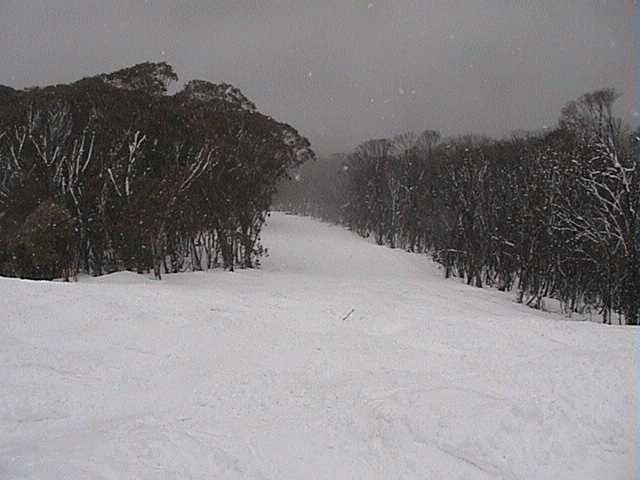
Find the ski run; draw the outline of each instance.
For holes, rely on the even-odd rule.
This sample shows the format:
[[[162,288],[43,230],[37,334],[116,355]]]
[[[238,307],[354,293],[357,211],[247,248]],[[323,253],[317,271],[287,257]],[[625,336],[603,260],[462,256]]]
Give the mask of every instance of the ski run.
[[[269,251],[260,269],[167,275],[160,281],[127,272],[98,278],[82,277],[78,283],[38,282],[0,278],[0,479],[555,479],[630,479],[638,476],[638,328],[601,325],[534,310],[514,302],[514,294],[470,287],[445,276],[429,258],[374,245],[343,229],[305,218],[273,213],[261,238]]]

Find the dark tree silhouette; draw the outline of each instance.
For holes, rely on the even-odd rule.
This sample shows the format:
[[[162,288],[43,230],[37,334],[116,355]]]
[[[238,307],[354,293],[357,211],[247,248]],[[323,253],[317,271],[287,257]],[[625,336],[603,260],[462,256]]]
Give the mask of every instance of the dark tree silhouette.
[[[25,230],[25,219],[45,205],[56,205],[46,212],[66,212],[72,235],[61,235],[54,249],[66,271],[79,269],[94,275],[120,270],[153,271],[158,279],[165,272],[216,267],[219,257],[226,268],[253,267],[264,250],[259,243],[260,231],[268,213],[277,182],[291,170],[314,155],[308,142],[292,128],[258,112],[254,104],[232,85],[193,80],[174,96],[166,95],[168,83],[178,78],[166,63],[147,63],[81,80],[72,84],[18,91],[0,87],[0,252],[0,274],[42,278],[33,265],[50,264],[33,235],[46,234],[47,228],[29,228],[30,242],[16,242]],[[33,266],[18,260],[22,254],[32,256]],[[37,225],[48,215],[39,215]]]
[[[313,168],[303,167],[297,195],[291,195],[292,185],[283,186],[283,199],[289,194],[287,209],[312,214],[332,209],[332,214],[319,216],[345,225],[364,236],[373,235],[378,243],[432,255],[443,267],[446,276],[458,276],[477,286],[491,285],[503,290],[516,290],[518,301],[540,309],[548,298],[559,301],[567,313],[597,309],[605,322],[611,323],[615,314],[629,324],[640,324],[640,168],[638,164],[639,132],[631,133],[613,113],[613,103],[619,96],[610,88],[583,95],[563,108],[557,129],[541,133],[522,133],[500,141],[474,136],[443,139],[434,131],[366,142],[342,162],[320,161]],[[335,198],[341,199],[338,210],[333,202]]]

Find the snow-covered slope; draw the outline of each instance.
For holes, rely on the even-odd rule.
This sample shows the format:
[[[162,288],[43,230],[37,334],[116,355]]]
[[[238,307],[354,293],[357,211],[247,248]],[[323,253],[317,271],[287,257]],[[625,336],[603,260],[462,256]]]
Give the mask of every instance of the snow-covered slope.
[[[444,278],[426,258],[372,245],[343,230],[305,219],[274,213],[263,236],[270,253],[261,270],[170,275],[160,283],[128,272],[71,284],[0,280],[0,479],[64,479],[394,479],[628,479],[636,477],[638,444],[637,407],[638,329],[569,321],[514,304],[510,295],[468,287]]]

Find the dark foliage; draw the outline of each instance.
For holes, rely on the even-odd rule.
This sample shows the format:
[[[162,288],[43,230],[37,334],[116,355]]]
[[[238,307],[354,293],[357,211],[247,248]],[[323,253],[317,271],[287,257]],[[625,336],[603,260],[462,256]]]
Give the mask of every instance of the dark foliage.
[[[146,271],[153,269],[158,278],[162,272],[210,268],[220,264],[229,268],[254,266],[263,250],[259,243],[260,230],[268,213],[277,182],[289,171],[313,155],[308,142],[292,128],[257,112],[254,105],[232,86],[199,81],[189,82],[184,90],[172,96],[165,95],[168,83],[177,78],[170,65],[146,63],[109,74],[83,79],[73,84],[19,91],[0,87],[0,274],[34,278],[50,278],[60,273],[55,269],[79,270],[96,275],[123,269]],[[48,231],[43,217],[57,218],[66,211],[65,225],[71,225],[71,237]],[[46,249],[42,243],[49,234],[53,235]]]
[[[586,94],[563,109],[558,128],[548,133],[516,136],[499,141],[471,136],[441,140],[438,134],[430,131],[365,142],[343,162],[316,162],[313,168],[303,166],[298,183],[284,187],[279,202],[285,208],[344,224],[363,236],[372,236],[377,243],[432,255],[443,266],[446,276],[456,275],[477,286],[491,285],[503,290],[516,290],[519,301],[540,309],[548,297],[559,300],[568,313],[595,307],[609,324],[614,316],[636,326],[640,321],[640,169],[638,165],[639,133],[631,134],[611,112],[616,95],[611,89]]]

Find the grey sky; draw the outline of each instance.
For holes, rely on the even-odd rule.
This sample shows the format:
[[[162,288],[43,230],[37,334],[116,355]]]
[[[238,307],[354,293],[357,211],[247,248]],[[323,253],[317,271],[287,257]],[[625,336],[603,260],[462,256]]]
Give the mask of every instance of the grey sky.
[[[563,103],[591,89],[612,85],[622,92],[620,113],[628,116],[635,105],[634,89],[633,0],[161,0],[0,0],[0,84],[18,87],[66,82],[144,61],[166,61],[174,66],[182,82],[195,78],[234,84],[256,103],[260,110],[301,130],[321,153],[347,150],[367,138],[391,135],[405,130],[438,129],[447,134],[473,131],[497,136],[516,129],[535,129],[554,124]]]

